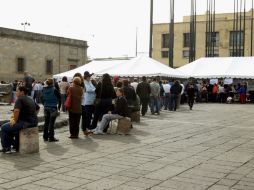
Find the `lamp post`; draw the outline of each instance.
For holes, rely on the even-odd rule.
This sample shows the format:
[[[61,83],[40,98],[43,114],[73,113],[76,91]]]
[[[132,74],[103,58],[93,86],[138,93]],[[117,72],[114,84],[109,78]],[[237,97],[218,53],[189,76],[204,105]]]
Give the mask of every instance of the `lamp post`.
[[[23,30],[25,31],[26,30],[26,26],[30,26],[30,23],[29,22],[25,22],[20,24],[23,26]]]

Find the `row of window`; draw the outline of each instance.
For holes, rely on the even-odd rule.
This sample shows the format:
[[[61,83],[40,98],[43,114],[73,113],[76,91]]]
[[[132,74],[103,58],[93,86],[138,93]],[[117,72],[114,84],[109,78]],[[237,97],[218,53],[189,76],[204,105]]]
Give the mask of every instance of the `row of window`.
[[[21,57],[18,57],[17,60],[17,72],[22,73],[26,70],[26,63],[25,58]],[[53,74],[53,60],[46,60],[45,70],[46,74],[50,74],[49,75]]]
[[[232,49],[230,49],[229,52],[230,57],[237,56],[243,56],[244,54],[244,50],[242,49],[238,49],[237,51]],[[214,49],[214,52],[212,52],[208,55],[206,56],[211,57],[219,57],[219,49]],[[183,50],[182,53],[182,57],[187,59],[188,57],[189,59],[189,50]],[[168,58],[169,56],[169,52],[167,51],[162,51],[161,53],[161,57],[164,58]]]
[[[230,46],[243,46],[244,40],[244,32],[242,31],[230,31],[230,37],[229,42]],[[206,41],[208,46],[213,46],[214,44],[214,47],[219,47],[219,41],[220,37],[219,36],[219,32],[209,32],[208,34],[207,32]],[[190,47],[190,42],[191,38],[190,37],[190,33],[183,33],[183,47]],[[169,46],[169,40],[170,42],[169,34],[162,34],[162,48],[168,48]]]

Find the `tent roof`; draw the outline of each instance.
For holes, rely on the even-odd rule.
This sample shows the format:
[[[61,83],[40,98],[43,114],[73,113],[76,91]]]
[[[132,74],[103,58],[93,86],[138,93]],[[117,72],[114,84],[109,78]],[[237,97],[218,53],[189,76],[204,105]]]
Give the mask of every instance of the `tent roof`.
[[[143,55],[135,58],[133,58],[129,60],[121,60],[99,61],[93,61],[87,64],[72,70],[62,73],[55,75],[54,74],[54,78],[60,78],[64,76],[71,77],[76,73],[79,72],[83,74],[85,70],[91,73],[95,73],[95,75],[100,76],[106,73],[123,77],[130,77],[153,76],[163,76],[180,78],[184,78],[183,74],[181,74],[181,72],[167,66],[153,59]]]
[[[233,78],[250,79],[254,79],[254,57],[221,57],[219,58],[201,58],[177,69],[175,70],[180,71],[189,77],[200,78]]]

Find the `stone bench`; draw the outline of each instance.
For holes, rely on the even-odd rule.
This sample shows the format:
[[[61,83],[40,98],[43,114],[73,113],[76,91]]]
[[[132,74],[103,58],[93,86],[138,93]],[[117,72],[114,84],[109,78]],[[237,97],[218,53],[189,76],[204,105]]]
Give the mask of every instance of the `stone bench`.
[[[26,128],[19,131],[19,151],[21,154],[38,153],[39,151],[39,138],[38,127],[34,127],[32,128]]]
[[[132,112],[130,116],[131,117],[131,121],[136,122],[140,122],[140,111],[134,111],[136,112]]]
[[[117,135],[118,134],[126,135],[129,134],[130,131],[132,127],[131,119],[127,117],[123,117],[125,118],[118,119],[117,131]]]

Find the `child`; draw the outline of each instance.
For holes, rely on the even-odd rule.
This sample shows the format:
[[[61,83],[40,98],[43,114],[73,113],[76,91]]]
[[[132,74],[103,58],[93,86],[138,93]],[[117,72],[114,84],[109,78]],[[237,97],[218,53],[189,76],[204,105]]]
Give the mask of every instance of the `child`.
[[[123,117],[127,116],[128,112],[128,107],[126,98],[124,96],[123,90],[122,88],[118,88],[116,92],[117,97],[115,105],[115,109],[113,112],[109,111],[108,114],[104,114],[101,122],[94,130],[93,134],[104,134],[103,129],[108,125],[110,121],[123,118]]]

